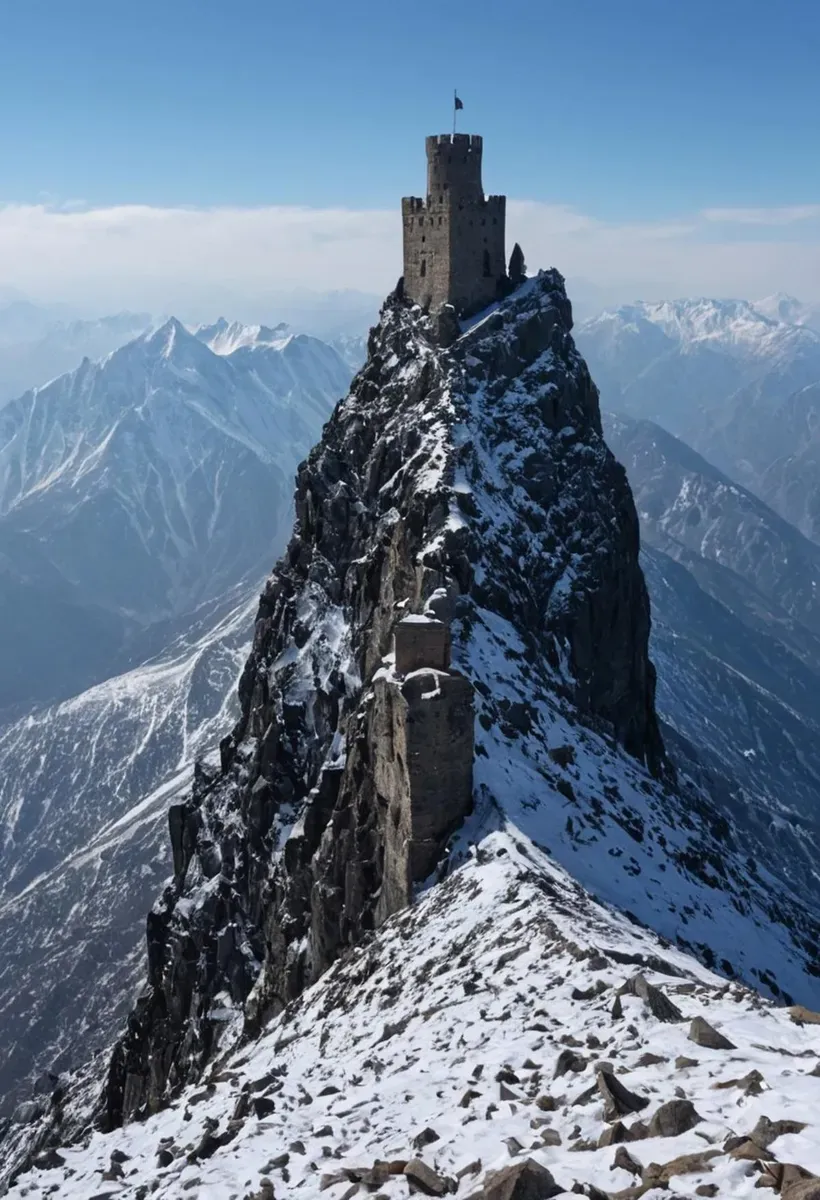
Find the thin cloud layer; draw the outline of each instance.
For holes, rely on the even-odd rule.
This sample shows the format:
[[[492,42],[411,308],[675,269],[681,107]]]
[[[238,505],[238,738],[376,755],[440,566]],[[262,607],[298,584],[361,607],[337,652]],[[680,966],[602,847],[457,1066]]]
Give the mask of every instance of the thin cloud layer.
[[[63,301],[103,312],[126,307],[205,318],[223,309],[247,319],[283,292],[347,289],[382,295],[394,285],[401,271],[401,235],[398,211],[361,211],[288,207],[195,209],[124,206],[105,208],[8,204],[0,207],[0,287],[14,288],[41,302]],[[565,206],[511,200],[508,210],[508,242],[520,241],[530,268],[556,265],[567,277],[588,279],[608,301],[692,294],[759,296],[776,291],[791,292],[807,300],[820,300],[820,204],[766,209],[711,209],[677,221],[609,224]]]

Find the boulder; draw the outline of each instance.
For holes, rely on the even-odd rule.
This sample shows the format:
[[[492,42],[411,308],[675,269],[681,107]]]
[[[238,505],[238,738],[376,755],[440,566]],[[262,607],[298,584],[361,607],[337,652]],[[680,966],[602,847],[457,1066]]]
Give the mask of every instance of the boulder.
[[[764,1160],[768,1157],[774,1157],[768,1155],[766,1149],[751,1139],[745,1139],[737,1145],[733,1145],[728,1152],[729,1156],[735,1159],[753,1161]]]
[[[734,1044],[711,1025],[702,1017],[698,1016],[692,1021],[688,1036],[691,1041],[700,1046],[712,1049],[736,1049]]]
[[[570,1049],[565,1049],[560,1054],[556,1063],[554,1074],[554,1079],[563,1076],[569,1072],[578,1073],[582,1072],[587,1066],[587,1060],[581,1055]]]
[[[630,1140],[629,1132],[625,1125],[620,1121],[616,1121],[605,1129],[600,1136],[598,1140],[598,1148],[620,1143],[624,1143]]]
[[[403,1173],[411,1185],[428,1195],[439,1197],[445,1195],[450,1189],[450,1182],[444,1177],[438,1174],[435,1170],[418,1158],[413,1158],[405,1165]]]
[[[675,1066],[677,1070],[682,1070],[698,1066],[700,1061],[686,1056],[678,1056],[675,1060]]]
[[[684,1019],[682,1013],[673,1002],[668,999],[661,990],[648,982],[643,975],[639,973],[629,979],[619,990],[619,994],[632,994],[641,999],[656,1019],[663,1022],[678,1022]]]
[[[733,1088],[741,1089],[746,1094],[758,1095],[762,1093],[764,1080],[762,1075],[758,1070],[754,1069],[745,1076],[741,1078],[734,1078],[716,1083],[712,1086],[718,1090]]]
[[[622,1169],[633,1175],[642,1175],[643,1167],[628,1151],[622,1144],[617,1150],[610,1170]]]
[[[642,1178],[644,1184],[650,1188],[655,1187],[666,1187],[674,1176],[701,1173],[709,1173],[712,1169],[712,1160],[721,1156],[720,1150],[706,1150],[679,1156],[664,1164],[651,1163],[644,1171]]]
[[[599,1070],[596,1076],[596,1082],[598,1090],[604,1101],[604,1118],[607,1122],[614,1121],[630,1113],[635,1113],[643,1110],[649,1103],[648,1099],[630,1091],[609,1071]]]
[[[820,1024],[820,1013],[808,1009],[804,1006],[800,1005],[795,1005],[788,1009],[791,1020],[798,1024]]]
[[[427,1145],[431,1144],[439,1140],[439,1135],[431,1127],[427,1127],[413,1138],[413,1145],[416,1150],[420,1150]]]
[[[564,1188],[557,1184],[550,1171],[535,1160],[529,1158],[523,1161],[489,1174],[482,1189],[477,1195],[482,1200],[549,1200],[565,1192]]]
[[[687,1100],[676,1099],[663,1104],[652,1116],[649,1123],[649,1136],[654,1137],[675,1137],[692,1129],[703,1119],[696,1111],[692,1103]]]
[[[778,1138],[787,1134],[796,1134],[805,1130],[806,1124],[802,1122],[788,1119],[772,1121],[767,1116],[761,1116],[750,1134],[749,1138],[760,1146],[766,1149]]]
[[[820,1178],[813,1177],[799,1180],[789,1184],[784,1184],[781,1190],[781,1200],[820,1200]]]

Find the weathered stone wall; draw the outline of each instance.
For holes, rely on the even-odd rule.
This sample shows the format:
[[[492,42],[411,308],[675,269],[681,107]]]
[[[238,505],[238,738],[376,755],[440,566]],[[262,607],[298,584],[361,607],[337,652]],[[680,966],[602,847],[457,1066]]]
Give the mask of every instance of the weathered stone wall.
[[[376,681],[372,724],[375,786],[383,823],[383,845],[382,882],[374,918],[377,926],[411,901],[413,885],[425,879],[435,867],[447,838],[471,810],[474,742],[473,688],[462,674],[420,670],[403,682],[383,678]]]
[[[439,204],[444,200],[444,193],[449,191],[457,200],[472,198],[483,194],[483,188],[481,171],[482,163],[483,139],[478,135],[458,134],[431,135],[425,139],[427,162],[427,200],[429,204],[438,196]]]
[[[506,277],[505,242],[505,196],[484,196],[481,176],[482,138],[465,135],[437,135],[426,139],[428,166],[428,190],[426,201],[416,197],[405,198],[402,202],[404,245],[404,285],[406,294],[424,307],[434,310],[447,303],[452,303],[461,315],[476,311],[495,300]]]
[[[410,618],[403,619],[396,627],[395,636],[395,670],[397,675],[405,675],[422,668],[427,667],[447,672],[450,665],[450,635],[448,626],[442,621],[426,618]]]
[[[491,196],[477,201],[459,201],[451,220],[449,300],[460,313],[467,314],[485,307],[499,298],[499,282],[506,278],[505,245],[505,224],[506,196]]]

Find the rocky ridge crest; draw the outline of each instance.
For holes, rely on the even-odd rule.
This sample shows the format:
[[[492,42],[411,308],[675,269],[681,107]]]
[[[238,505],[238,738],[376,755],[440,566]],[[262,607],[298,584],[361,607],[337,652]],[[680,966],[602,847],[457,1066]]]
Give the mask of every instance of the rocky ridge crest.
[[[485,612],[509,623],[523,643],[521,651],[567,704],[609,733],[633,755],[660,770],[664,756],[653,709],[653,672],[647,656],[648,602],[637,560],[637,521],[625,477],[602,441],[596,391],[570,337],[571,313],[560,276],[546,272],[443,348],[439,326],[397,294],[389,299],[369,342],[368,360],[297,477],[295,537],[261,597],[252,652],[240,685],[241,719],[222,747],[222,770],[215,775],[199,770],[190,802],[170,814],[176,877],[148,920],[149,983],[114,1058],[107,1093],[108,1120],[112,1123],[150,1107],[207,1061],[220,1025],[210,1014],[222,996],[245,1007],[249,1028],[258,1028],[410,895],[379,905],[389,833],[381,819],[374,764],[381,752],[368,725],[373,677],[389,659],[396,621],[433,603],[452,627],[454,660],[476,684],[484,722],[496,721],[499,701],[510,724],[527,720],[526,703],[492,694],[469,660],[484,651]]]
[[[481,319],[448,332],[394,294],[370,338],[368,360],[298,476],[295,536],[261,597],[252,652],[240,685],[241,717],[222,745],[220,770],[198,769],[190,800],[170,812],[175,878],[148,919],[149,982],[112,1057],[99,1118],[106,1128],[161,1108],[212,1064],[229,1028],[251,1038],[339,959],[413,898],[428,873],[391,871],[401,847],[380,782],[380,764],[394,759],[377,716],[380,691],[401,686],[392,649],[396,626],[407,615],[431,612],[451,630],[452,677],[470,680],[475,708],[474,814],[455,835],[462,812],[447,814],[435,832],[441,878],[491,826],[517,827],[603,900],[732,973],[808,1001],[812,996],[816,934],[813,913],[783,883],[746,861],[727,817],[702,789],[676,777],[666,761],[654,711],[654,674],[648,657],[649,607],[638,559],[638,521],[626,479],[602,438],[596,390],[571,338],[571,312],[560,275],[541,273]],[[57,1104],[64,1134],[78,1117]]]

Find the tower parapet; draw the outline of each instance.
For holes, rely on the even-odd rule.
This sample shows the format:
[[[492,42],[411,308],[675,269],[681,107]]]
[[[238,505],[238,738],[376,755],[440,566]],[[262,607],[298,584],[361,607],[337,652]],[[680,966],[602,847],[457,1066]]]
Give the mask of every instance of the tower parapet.
[[[402,201],[404,248],[404,293],[427,309],[434,310],[451,303],[460,315],[468,315],[490,304],[503,293],[507,284],[505,257],[506,196],[484,196],[481,172],[483,141],[479,135],[443,134],[426,137],[427,171],[427,198],[405,197]]]

